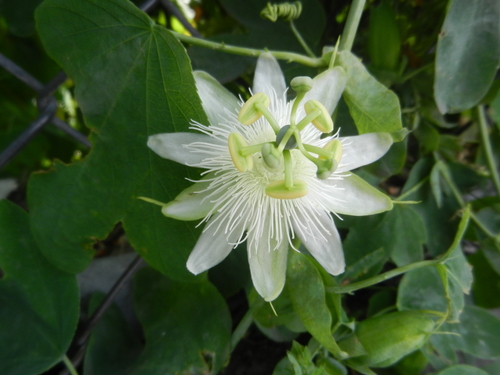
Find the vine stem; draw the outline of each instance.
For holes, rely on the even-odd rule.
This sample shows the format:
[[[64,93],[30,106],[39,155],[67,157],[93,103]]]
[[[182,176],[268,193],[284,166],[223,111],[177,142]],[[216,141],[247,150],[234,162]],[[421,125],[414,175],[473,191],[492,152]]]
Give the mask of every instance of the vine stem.
[[[452,193],[463,210],[466,206],[466,204],[462,197],[460,192],[454,182],[446,166],[443,163],[443,169],[441,170],[441,174],[452,192]],[[488,237],[492,239],[496,242],[499,238],[487,228],[477,216],[475,213],[471,212],[470,215],[472,220],[477,227],[485,233]]]
[[[325,288],[327,292],[339,294],[342,293],[351,293],[357,290],[365,288],[402,274],[412,270],[424,267],[435,266],[445,263],[452,253],[454,249],[458,246],[464,234],[471,216],[471,212],[470,207],[466,207],[465,209],[456,234],[452,243],[446,252],[440,258],[433,260],[428,260],[412,263],[389,271],[365,280],[357,282],[344,286],[333,286]]]
[[[342,50],[350,51],[352,48],[359,24],[366,0],[353,0],[348,15],[341,39],[339,49]]]
[[[206,40],[192,37],[181,34],[174,31],[169,31],[179,40],[185,43],[210,49],[217,50],[232,54],[247,56],[257,57],[266,52],[272,54],[276,59],[286,60],[289,62],[295,62],[306,66],[315,67],[323,67],[328,65],[320,58],[314,58],[295,53],[283,51],[270,51],[233,46]]]
[[[477,110],[479,126],[482,142],[483,148],[486,156],[486,160],[497,192],[498,197],[500,198],[500,180],[495,160],[493,154],[491,144],[489,139],[488,128],[484,108],[481,104],[476,107]]]
[[[298,41],[304,49],[308,55],[312,58],[316,58],[315,54],[312,51],[307,44],[298,30],[295,26],[293,20],[290,20],[290,27],[293,33]]]
[[[67,368],[71,375],[79,375],[77,371],[73,365],[70,359],[65,355],[64,355],[62,359],[62,360]]]

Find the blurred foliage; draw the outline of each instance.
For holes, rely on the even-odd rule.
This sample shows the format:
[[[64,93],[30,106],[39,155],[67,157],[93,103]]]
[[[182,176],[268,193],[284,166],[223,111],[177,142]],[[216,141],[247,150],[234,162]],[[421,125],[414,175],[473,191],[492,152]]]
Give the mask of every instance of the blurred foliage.
[[[500,164],[500,101],[498,72],[500,54],[500,2],[493,0],[474,2],[463,0],[367,0],[351,54],[341,52],[336,63],[346,69],[350,82],[333,118],[344,136],[377,130],[398,131],[404,126],[410,133],[403,142],[396,143],[384,158],[355,172],[396,201],[394,210],[374,216],[334,218],[343,240],[347,266],[345,273],[336,277],[327,274],[311,256],[290,251],[286,288],[272,306],[264,303],[252,286],[243,245],[206,275],[192,277],[183,266],[199,232],[193,224],[165,219],[155,207],[146,206],[135,198],[145,194],[171,201],[186,184],[187,168],[151,158],[146,147],[147,135],[167,131],[187,131],[189,119],[206,120],[196,92],[190,68],[208,71],[237,96],[247,97],[257,59],[188,45],[185,50],[165,28],[188,33],[180,23],[157,4],[147,16],[126,0],[79,0],[0,0],[0,52],[45,85],[63,68],[70,77],[54,94],[59,104],[57,116],[92,139],[91,152],[49,124],[0,172],[0,179],[15,177],[21,187],[10,199],[25,206],[27,188],[29,215],[7,201],[0,203],[0,298],[7,307],[0,311],[0,367],[5,375],[24,374],[54,373],[75,334],[78,307],[74,274],[87,268],[96,254],[96,241],[105,239],[117,222],[123,222],[126,238],[151,267],[134,275],[133,307],[124,313],[112,306],[93,331],[84,361],[82,374],[222,373],[244,331],[252,321],[270,342],[288,343],[288,354],[275,360],[265,373],[331,375],[361,374],[414,375],[426,373],[449,375],[498,375],[500,319],[489,310],[500,307],[500,202],[490,159]],[[266,0],[193,0],[188,4],[180,0],[174,3],[206,39],[244,47],[305,53],[285,21],[272,23],[258,16]],[[38,116],[37,93],[6,71],[0,68],[0,151],[6,148]],[[352,1],[303,0],[303,13],[295,24],[317,57],[324,46],[334,46],[343,30]],[[287,82],[296,75],[314,76],[322,70],[280,60]],[[93,295],[90,310],[97,308],[103,296]],[[468,229],[465,211],[467,204],[472,209]],[[351,285],[362,285],[346,293]],[[231,342],[231,315],[234,321]],[[484,108],[486,123],[480,118]]]

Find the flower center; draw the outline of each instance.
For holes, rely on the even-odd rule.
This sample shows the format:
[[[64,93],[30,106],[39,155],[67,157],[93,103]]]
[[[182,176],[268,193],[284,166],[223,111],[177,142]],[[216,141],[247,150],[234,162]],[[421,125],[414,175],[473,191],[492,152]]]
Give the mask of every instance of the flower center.
[[[228,148],[235,167],[241,172],[252,170],[253,166],[253,154],[261,152],[263,164],[269,171],[278,172],[283,168],[284,180],[278,180],[267,185],[265,191],[268,196],[278,199],[293,199],[305,196],[308,191],[306,183],[294,178],[293,163],[291,150],[299,150],[301,154],[316,165],[316,176],[320,179],[326,179],[338,168],[342,155],[342,144],[338,139],[334,139],[321,148],[303,143],[301,137],[301,132],[307,125],[311,124],[323,133],[330,133],[333,129],[333,122],[326,108],[318,100],[309,100],[303,105],[306,116],[296,123],[296,114],[300,104],[305,95],[312,87],[312,79],[308,77],[295,77],[291,83],[291,87],[298,93],[291,109],[290,124],[280,127],[277,121],[269,110],[270,100],[266,94],[261,92],[254,95],[243,105],[239,113],[238,120],[244,125],[250,125],[262,117],[266,119],[276,135],[275,141],[252,145],[248,144],[241,134],[233,131],[228,138]],[[316,158],[311,153],[318,155]]]

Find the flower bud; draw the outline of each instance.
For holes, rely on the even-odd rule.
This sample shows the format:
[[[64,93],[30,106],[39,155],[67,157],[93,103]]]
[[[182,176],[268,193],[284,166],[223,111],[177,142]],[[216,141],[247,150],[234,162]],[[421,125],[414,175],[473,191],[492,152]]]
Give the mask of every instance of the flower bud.
[[[252,155],[242,156],[240,152],[241,149],[249,146],[245,140],[239,133],[234,132],[229,135],[228,140],[228,146],[231,158],[233,162],[236,167],[240,172],[244,172],[253,168],[253,160]]]
[[[309,114],[314,111],[319,111],[319,115],[315,119],[311,121],[314,126],[319,130],[324,133],[330,133],[333,129],[333,122],[331,117],[327,110],[322,103],[316,100],[310,100],[305,103],[304,108],[307,114]]]
[[[263,115],[261,111],[257,108],[257,104],[260,104],[267,108],[269,107],[270,103],[270,99],[265,93],[261,92],[254,95],[244,104],[239,113],[238,117],[238,121],[244,125],[249,125],[253,123],[259,119]]]
[[[285,184],[285,180],[281,180],[267,185],[265,191],[267,195],[273,198],[280,199],[293,199],[300,198],[306,195],[308,191],[306,182],[301,181],[297,180],[293,180],[293,186],[288,188]]]
[[[262,157],[264,162],[266,166],[273,170],[277,169],[280,165],[282,160],[282,155],[277,149],[275,145],[271,143],[268,143],[264,144],[261,150]]]
[[[313,85],[313,81],[310,77],[304,76],[300,76],[292,79],[290,83],[291,88],[295,91],[295,92],[300,93],[306,92],[312,89]]]
[[[422,347],[434,329],[435,323],[430,317],[418,311],[401,311],[387,314],[362,321],[356,325],[355,334],[345,339],[338,342],[341,349],[350,353],[354,353],[357,341],[361,344],[364,349],[365,354],[354,356],[345,362],[349,365],[375,367],[387,367],[395,363],[408,354]]]

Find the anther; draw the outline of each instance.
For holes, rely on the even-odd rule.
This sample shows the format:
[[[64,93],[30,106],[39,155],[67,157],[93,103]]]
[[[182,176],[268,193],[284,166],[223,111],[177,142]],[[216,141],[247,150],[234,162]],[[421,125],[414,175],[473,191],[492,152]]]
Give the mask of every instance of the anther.
[[[252,155],[243,156],[241,152],[242,149],[248,147],[246,140],[238,133],[234,132],[229,135],[228,140],[228,146],[231,157],[233,162],[236,167],[240,172],[244,172],[253,168],[253,160]]]
[[[308,100],[304,105],[304,109],[308,115],[314,113],[317,115],[311,122],[317,129],[324,133],[330,133],[333,129],[333,122],[331,117],[327,110],[322,103],[316,100]]]
[[[249,125],[253,123],[263,116],[262,107],[267,109],[270,104],[270,99],[265,93],[261,92],[254,95],[244,104],[239,113],[238,118],[239,122],[245,125]]]

